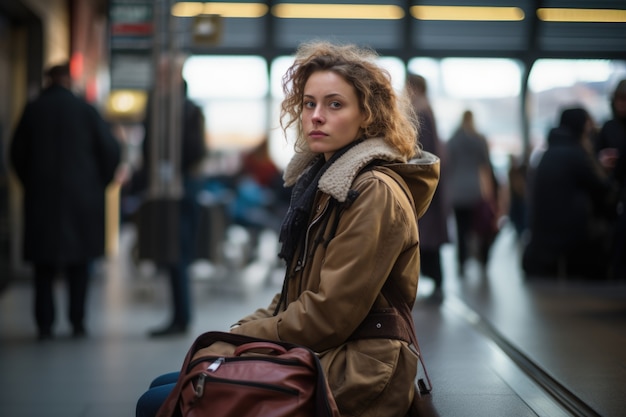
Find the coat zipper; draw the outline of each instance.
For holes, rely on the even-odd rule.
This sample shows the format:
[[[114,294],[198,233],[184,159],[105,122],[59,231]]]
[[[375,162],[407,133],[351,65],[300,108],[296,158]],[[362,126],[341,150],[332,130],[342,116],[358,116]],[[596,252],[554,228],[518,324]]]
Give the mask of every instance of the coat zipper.
[[[307,231],[305,236],[304,249],[300,255],[295,268],[293,272],[298,272],[305,266],[306,262],[306,256],[308,248],[308,243],[309,235],[311,228],[319,222],[326,212],[330,202],[327,201],[321,213],[311,222],[307,228]]]

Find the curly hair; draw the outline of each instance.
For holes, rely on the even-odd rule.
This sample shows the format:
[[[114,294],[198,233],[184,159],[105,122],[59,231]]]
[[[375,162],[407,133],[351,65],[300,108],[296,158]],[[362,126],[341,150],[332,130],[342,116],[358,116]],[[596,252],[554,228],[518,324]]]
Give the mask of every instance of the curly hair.
[[[304,137],[301,116],[303,105],[304,86],[312,73],[319,71],[333,71],[354,87],[361,111],[365,114],[365,126],[362,131],[362,137],[366,139],[378,137],[382,138],[408,160],[421,154],[418,137],[419,125],[409,100],[404,94],[397,94],[392,86],[390,74],[374,62],[378,56],[373,50],[352,45],[339,45],[323,41],[303,43],[296,52],[295,61],[282,78],[282,85],[285,97],[281,105],[280,124],[286,136],[287,129],[296,124],[297,136],[295,147],[296,153],[308,148]]]

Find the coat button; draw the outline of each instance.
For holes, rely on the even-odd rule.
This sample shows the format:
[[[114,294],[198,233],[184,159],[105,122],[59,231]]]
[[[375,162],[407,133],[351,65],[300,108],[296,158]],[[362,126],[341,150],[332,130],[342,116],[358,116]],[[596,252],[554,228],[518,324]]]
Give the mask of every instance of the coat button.
[[[382,325],[381,323],[377,323],[376,326],[377,329],[379,329],[383,326]]]

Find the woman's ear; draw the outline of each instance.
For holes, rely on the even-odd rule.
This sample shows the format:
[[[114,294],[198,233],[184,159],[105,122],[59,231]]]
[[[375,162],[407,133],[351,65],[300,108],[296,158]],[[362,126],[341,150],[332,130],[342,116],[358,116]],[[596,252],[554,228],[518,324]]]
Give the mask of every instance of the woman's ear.
[[[368,127],[370,123],[368,122],[367,118],[364,114],[360,117],[362,118],[360,125],[360,127],[363,131],[364,130]]]

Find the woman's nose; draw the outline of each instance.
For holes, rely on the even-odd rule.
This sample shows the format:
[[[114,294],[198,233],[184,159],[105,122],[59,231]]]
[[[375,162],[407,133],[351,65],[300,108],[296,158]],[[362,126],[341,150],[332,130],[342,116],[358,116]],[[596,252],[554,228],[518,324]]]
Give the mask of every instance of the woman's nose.
[[[318,106],[314,111],[312,115],[312,121],[314,125],[322,124],[324,122],[324,118],[321,110]]]

